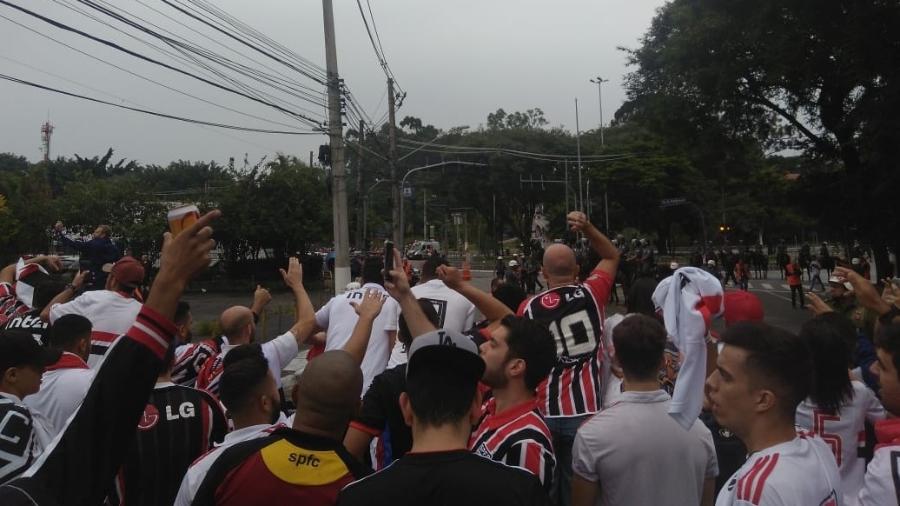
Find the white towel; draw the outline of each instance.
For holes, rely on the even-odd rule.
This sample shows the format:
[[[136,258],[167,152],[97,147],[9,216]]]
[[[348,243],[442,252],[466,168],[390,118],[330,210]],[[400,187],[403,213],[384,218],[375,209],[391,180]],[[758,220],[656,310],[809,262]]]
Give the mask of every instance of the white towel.
[[[689,429],[701,413],[706,375],[706,338],[712,318],[721,316],[724,308],[722,286],[718,279],[702,269],[691,267],[684,267],[675,271],[673,275],[662,280],[652,296],[656,309],[662,311],[665,328],[683,357],[668,413],[685,429]]]

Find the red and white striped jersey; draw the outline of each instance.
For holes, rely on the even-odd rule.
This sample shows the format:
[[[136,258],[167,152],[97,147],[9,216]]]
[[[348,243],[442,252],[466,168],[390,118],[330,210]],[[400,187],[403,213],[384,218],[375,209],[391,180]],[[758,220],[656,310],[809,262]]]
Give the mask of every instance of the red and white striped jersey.
[[[24,314],[31,310],[29,306],[17,299],[14,285],[7,283],[0,283],[0,326],[5,325],[7,321],[13,318]]]
[[[829,447],[818,437],[799,436],[790,441],[778,444],[751,454],[746,463],[735,473],[721,490],[717,498],[716,506],[797,506],[801,505],[838,506],[843,504],[840,478],[835,460]]]
[[[545,417],[572,417],[599,412],[601,401],[601,371],[604,355],[601,337],[606,305],[611,291],[613,277],[603,270],[595,269],[583,284],[575,284],[553,288],[524,301],[517,313],[522,316],[547,323],[556,341],[558,360],[547,379],[540,384],[537,391],[540,410]]]
[[[875,431],[878,443],[872,460],[868,465],[864,483],[858,494],[858,506],[878,506],[892,504],[900,504],[900,419],[888,419],[875,424]]]
[[[78,314],[90,320],[92,324],[91,341],[91,351],[87,364],[96,371],[110,347],[118,337],[125,334],[135,323],[136,318],[142,307],[141,303],[134,299],[111,290],[97,290],[86,292],[72,300],[65,303],[53,305],[50,310],[50,321],[51,325],[60,317],[67,314]]]
[[[207,360],[220,352],[221,343],[214,339],[210,339],[200,342],[187,344],[176,347],[174,363],[171,375],[173,383],[184,386],[195,387],[198,374]]]
[[[548,492],[551,488],[554,469],[556,462],[552,442],[552,436],[534,401],[529,401],[510,408],[501,413],[496,413],[496,398],[492,398],[485,405],[481,419],[470,436],[469,449],[479,455],[515,467],[520,467],[534,474],[542,483]]]
[[[797,407],[796,424],[805,431],[822,439],[832,449],[841,477],[844,496],[842,504],[850,505],[855,504],[857,494],[862,486],[865,473],[865,461],[863,452],[866,441],[865,422],[874,423],[884,419],[886,415],[884,408],[871,390],[862,382],[852,381],[854,394],[852,400],[845,403],[837,414],[825,413],[808,398]]]

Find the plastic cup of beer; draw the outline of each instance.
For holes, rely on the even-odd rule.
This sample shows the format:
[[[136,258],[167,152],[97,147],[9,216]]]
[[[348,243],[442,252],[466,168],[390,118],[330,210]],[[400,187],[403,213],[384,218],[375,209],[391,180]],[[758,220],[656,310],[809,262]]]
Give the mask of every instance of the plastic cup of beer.
[[[170,210],[167,216],[171,233],[174,237],[198,221],[199,217],[199,209],[194,205],[186,205]]]

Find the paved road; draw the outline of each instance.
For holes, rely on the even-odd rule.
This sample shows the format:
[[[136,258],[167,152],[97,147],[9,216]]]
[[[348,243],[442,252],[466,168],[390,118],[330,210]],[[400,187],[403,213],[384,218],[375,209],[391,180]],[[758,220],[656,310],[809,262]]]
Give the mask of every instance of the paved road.
[[[750,291],[758,295],[763,304],[767,323],[795,332],[799,331],[801,325],[812,316],[808,310],[792,309],[790,301],[790,291],[786,282],[782,280],[778,271],[770,271],[768,279],[751,280],[749,284]],[[245,296],[230,294],[192,294],[184,298],[191,304],[195,323],[195,335],[201,321],[215,321],[223,309],[232,305],[248,305],[252,300],[252,293]],[[287,330],[293,324],[293,300],[289,293],[275,293],[266,315],[261,321],[258,327],[258,338],[262,341],[270,339]],[[303,369],[306,363],[304,351],[284,371],[287,387],[293,384],[292,376]],[[473,271],[473,284],[484,290],[489,290],[492,271]],[[316,309],[327,302],[329,295],[320,290],[310,294]],[[607,309],[607,313],[624,312],[625,307],[611,303]],[[717,321],[716,327],[721,327],[722,323]],[[734,290],[734,287],[726,287],[726,290]]]

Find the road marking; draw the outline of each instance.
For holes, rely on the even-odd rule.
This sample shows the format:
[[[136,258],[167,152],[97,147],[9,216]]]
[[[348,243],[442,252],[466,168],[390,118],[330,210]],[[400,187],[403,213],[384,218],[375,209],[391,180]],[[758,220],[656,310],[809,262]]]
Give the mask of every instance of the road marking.
[[[790,286],[786,284],[782,284],[781,287],[786,290],[790,291]]]
[[[773,286],[769,283],[763,283],[761,284],[764,289],[771,290],[773,289]]]

